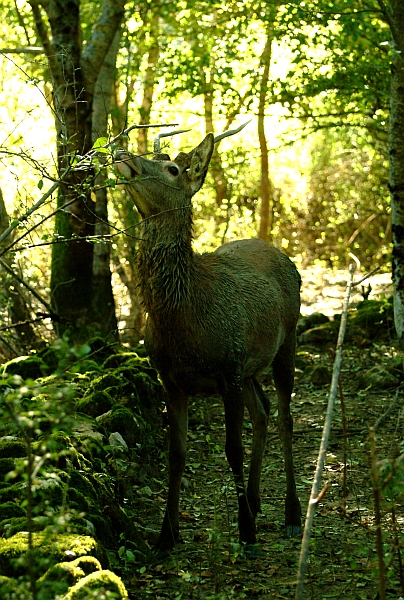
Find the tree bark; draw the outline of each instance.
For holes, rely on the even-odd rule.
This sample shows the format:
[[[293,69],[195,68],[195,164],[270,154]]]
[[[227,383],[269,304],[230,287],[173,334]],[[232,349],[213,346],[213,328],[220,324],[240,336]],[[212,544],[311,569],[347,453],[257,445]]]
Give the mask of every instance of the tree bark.
[[[150,34],[151,44],[148,53],[148,62],[143,85],[143,95],[141,107],[139,109],[140,118],[139,123],[145,125],[150,124],[150,117],[156,79],[156,68],[159,56],[159,46],[158,42],[159,30],[159,16],[155,15],[152,19],[150,27]],[[139,155],[148,153],[148,129],[139,129],[137,143]]]
[[[40,3],[36,0],[30,0],[37,31],[47,56],[52,83],[57,137],[57,151],[59,172],[74,160],[74,156],[85,154],[92,147],[92,111],[96,81],[115,34],[123,18],[125,0],[103,0],[102,11],[83,52],[81,42],[81,34],[79,10],[80,0],[51,0]],[[89,171],[72,171],[71,177],[58,189],[58,208],[72,201],[68,208],[57,213],[55,224],[55,235],[67,239],[65,244],[54,244],[52,252],[51,297],[54,310],[65,320],[56,328],[59,335],[68,331],[72,340],[86,339],[90,333],[97,333],[94,326],[92,310],[93,284],[93,244],[75,238],[93,235],[95,231],[96,207],[91,199],[91,188],[93,173]],[[112,291],[101,299],[107,310]],[[45,9],[48,19],[49,27],[45,24],[40,6]],[[111,303],[108,311],[114,311]]]
[[[267,97],[269,74],[272,51],[272,44],[274,33],[274,23],[278,6],[274,5],[271,10],[268,23],[265,46],[260,61],[260,69],[262,69],[262,75],[260,85],[258,116],[258,133],[260,148],[261,174],[260,190],[261,198],[260,223],[258,237],[266,241],[270,241],[273,224],[273,192],[273,185],[269,175],[268,147],[265,132],[265,110]]]
[[[103,241],[94,245],[93,256],[92,304],[93,326],[96,332],[106,338],[118,340],[118,329],[115,308],[115,303],[111,283],[110,257],[111,253],[111,243],[105,237]],[[113,86],[115,79],[116,59],[121,37],[121,28],[118,28],[99,73],[94,92],[92,122],[92,142],[94,143],[98,137],[106,137],[108,132],[108,120]],[[95,194],[96,198],[95,205],[95,236],[107,236],[110,232],[108,220],[107,175],[104,169],[95,178]]]
[[[394,306],[395,324],[400,346],[404,349],[404,4],[402,0],[391,0],[387,15],[392,34],[393,44],[393,52],[391,70],[390,120],[389,129],[389,185],[392,213],[392,223],[393,253],[392,262],[394,289]]]

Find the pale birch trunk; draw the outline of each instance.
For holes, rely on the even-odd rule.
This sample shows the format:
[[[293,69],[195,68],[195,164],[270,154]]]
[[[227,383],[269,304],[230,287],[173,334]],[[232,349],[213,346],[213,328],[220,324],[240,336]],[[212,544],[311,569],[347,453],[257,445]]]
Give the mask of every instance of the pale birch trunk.
[[[273,224],[273,185],[269,175],[269,169],[268,148],[265,131],[265,111],[267,99],[269,75],[272,52],[272,44],[274,33],[274,22],[276,17],[277,7],[275,4],[272,8],[267,29],[265,46],[260,61],[260,67],[262,74],[260,85],[258,116],[258,133],[260,148],[261,174],[260,189],[261,200],[260,223],[258,237],[266,241],[270,241]]]

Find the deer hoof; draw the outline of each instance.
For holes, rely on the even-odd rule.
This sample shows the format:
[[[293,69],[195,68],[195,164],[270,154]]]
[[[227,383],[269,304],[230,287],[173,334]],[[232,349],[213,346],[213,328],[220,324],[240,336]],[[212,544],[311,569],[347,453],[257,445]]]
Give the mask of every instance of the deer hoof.
[[[259,545],[257,543],[253,544],[245,544],[245,543],[241,545],[241,556],[244,558],[251,560],[258,558],[259,549]]]
[[[285,527],[286,537],[294,537],[299,535],[302,533],[302,529],[300,525],[289,525]]]

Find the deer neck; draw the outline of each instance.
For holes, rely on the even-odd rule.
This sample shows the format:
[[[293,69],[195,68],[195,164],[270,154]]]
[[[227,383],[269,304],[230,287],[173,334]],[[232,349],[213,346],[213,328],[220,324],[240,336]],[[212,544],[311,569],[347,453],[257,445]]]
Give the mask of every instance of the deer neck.
[[[139,282],[143,302],[150,317],[154,315],[166,315],[173,312],[182,312],[189,305],[191,288],[194,270],[194,253],[192,249],[192,212],[190,208],[186,219],[180,213],[163,221],[159,218],[150,219],[144,225],[141,245],[139,250],[138,265]]]

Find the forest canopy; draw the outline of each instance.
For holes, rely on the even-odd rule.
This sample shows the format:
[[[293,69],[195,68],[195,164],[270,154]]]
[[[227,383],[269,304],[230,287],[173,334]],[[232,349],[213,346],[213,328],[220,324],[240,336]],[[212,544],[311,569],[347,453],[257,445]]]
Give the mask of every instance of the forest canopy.
[[[120,318],[119,305],[126,305],[128,329],[139,328],[140,320],[133,263],[140,234],[138,217],[110,162],[117,145],[143,155],[151,152],[153,135],[170,130],[169,123],[189,132],[162,139],[170,155],[194,147],[207,132],[219,133],[251,120],[242,133],[222,141],[216,149],[205,186],[194,200],[195,248],[204,252],[234,238],[259,236],[285,251],[303,269],[316,263],[328,268],[347,267],[352,252],[366,271],[378,265],[391,270],[392,220],[388,185],[389,147],[389,109],[391,97],[391,61],[400,54],[394,21],[395,2],[386,7],[382,0],[329,2],[322,0],[303,2],[203,2],[182,0],[178,2],[46,1],[2,3],[1,34],[2,136],[0,144],[1,233],[18,220],[18,225],[1,240],[5,282],[2,301],[4,321],[27,320],[35,309],[58,315],[52,320],[58,334],[69,329],[74,339],[90,332],[115,336]],[[27,218],[23,217],[53,184],[57,187]],[[135,125],[159,127],[134,129],[110,143],[128,127]],[[19,303],[25,312],[13,316]],[[18,292],[22,302],[10,299]]]

